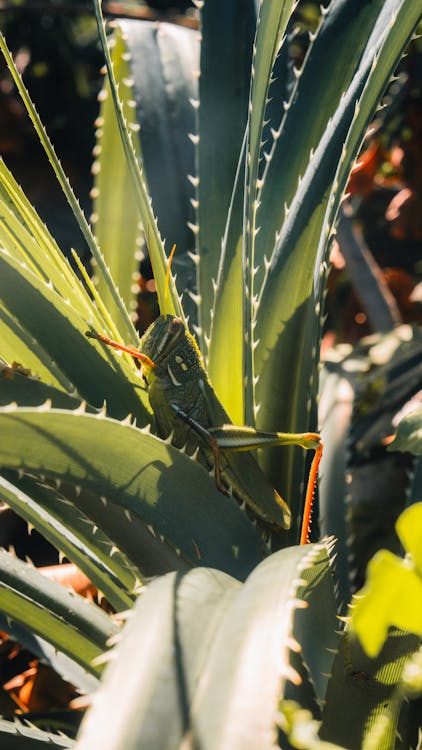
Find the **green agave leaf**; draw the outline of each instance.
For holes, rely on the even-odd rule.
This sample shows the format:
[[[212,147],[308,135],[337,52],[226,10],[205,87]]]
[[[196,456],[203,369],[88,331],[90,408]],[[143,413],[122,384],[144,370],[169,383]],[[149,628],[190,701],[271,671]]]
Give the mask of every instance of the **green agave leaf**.
[[[74,747],[74,741],[63,734],[55,734],[44,731],[28,724],[0,719],[0,741],[1,745],[4,750],[45,750],[47,743],[50,748],[70,748]]]
[[[105,279],[116,305],[119,315],[122,330],[126,330],[126,334],[136,345],[137,335],[126,309],[120,297],[85,217],[74,194],[68,179],[55,153],[54,149],[42,124],[38,114],[23,83],[22,79],[15,65],[2,33],[0,31],[0,49],[5,59],[17,88],[48,158],[52,166],[57,178],[78,223],[82,233],[97,263],[98,269]]]
[[[320,332],[321,302],[325,276],[325,261],[331,224],[327,225],[327,215],[333,215],[330,200],[338,205],[342,193],[336,182],[331,199],[331,186],[339,163],[343,184],[358,150],[362,136],[384,88],[416,23],[415,5],[395,0],[384,4],[377,27],[377,47],[365,56],[334,117],[327,127],[305,173],[292,203],[278,239],[277,247],[262,286],[258,301],[255,336],[258,343],[255,350],[255,366],[259,379],[256,385],[257,426],[262,429],[281,429],[294,432],[312,427],[316,384],[312,379],[315,372],[315,360]],[[262,464],[277,488],[288,498],[296,494],[303,475],[303,459],[298,460],[292,453],[283,455],[280,467],[280,457],[269,451],[262,458]],[[349,130],[352,135],[346,159],[342,161],[342,146]],[[400,23],[390,24],[394,8],[400,14]],[[296,366],[287,368],[285,362],[292,363],[292,351]]]
[[[114,495],[111,501],[103,495],[90,490],[78,483],[71,484],[67,482],[62,485],[63,495],[68,498],[84,517],[88,517],[94,524],[95,535],[98,534],[96,527],[111,540],[116,548],[140,571],[139,575],[146,578],[163,574],[171,570],[184,570],[189,567],[187,562],[181,558],[180,550],[172,547],[166,540],[163,535],[158,535],[150,524],[146,524],[126,507],[114,501]]]
[[[65,556],[79,567],[105,596],[117,611],[129,609],[133,603],[133,597],[129,593],[135,588],[136,578],[129,563],[118,559],[122,555],[114,554],[113,545],[108,539],[108,546],[105,539],[100,539],[93,532],[93,524],[81,517],[74,506],[63,499],[49,487],[42,487],[29,478],[15,479],[15,485],[0,475],[0,498],[4,502],[38,531]]]
[[[26,369],[30,369],[34,376],[39,377],[56,387],[68,392],[74,390],[74,386],[65,376],[57,365],[50,359],[45,351],[36,340],[0,302],[0,335],[1,347],[2,363],[2,377],[7,377],[7,370],[4,374],[4,367],[10,367],[14,362],[21,365]]]
[[[268,152],[268,161],[262,177],[263,183],[259,193],[260,204],[257,210],[257,225],[260,229],[255,241],[255,263],[258,269],[255,279],[255,286],[258,290],[265,274],[264,256],[270,259],[276,233],[280,231],[285,218],[285,207],[289,207],[299,186],[299,181],[306,171],[313,152],[317,147],[330,121],[340,104],[344,93],[350,85],[362,59],[369,37],[384,4],[383,0],[372,2],[365,0],[342,0],[330,4],[322,16],[315,36],[311,38],[310,45],[300,72],[285,104],[285,111]],[[334,67],[337,75],[332,75]]]
[[[2,366],[0,370],[0,406],[6,406],[14,401],[17,405],[28,406],[39,406],[49,401],[53,407],[63,409],[75,410],[81,407],[81,400],[77,397],[45,383],[34,376],[22,374],[18,369],[6,366]],[[86,410],[93,413],[98,413],[99,410],[87,405]]]
[[[171,263],[179,292],[183,297],[183,308],[191,327],[197,323],[197,304],[189,294],[196,291],[196,267],[190,256],[195,243],[192,227],[195,220],[193,203],[194,191],[192,183],[186,176],[195,174],[195,152],[192,140],[195,129],[195,112],[194,105],[198,96],[198,80],[194,72],[198,69],[199,39],[196,31],[173,24],[126,20],[119,23],[126,50],[131,81],[130,94],[136,105],[136,115],[141,126],[139,137],[141,143],[143,164],[161,235],[165,238],[169,247],[176,243],[176,252]]]
[[[119,627],[112,622],[111,618],[96,606],[39,573],[35,568],[0,549],[0,608],[3,613],[40,635],[96,676],[102,672],[101,666],[93,664],[93,660],[102,654],[110,637],[119,633]]]
[[[250,175],[257,178],[262,142],[261,144],[271,73],[277,56],[289,21],[294,7],[292,0],[285,0],[280,3],[274,3],[269,0],[261,0],[259,10],[256,31],[250,99],[250,111],[248,140],[250,159]],[[256,189],[255,179],[249,183],[252,200]]]
[[[162,239],[159,231],[157,221],[152,209],[151,200],[143,175],[137,160],[128,126],[125,120],[121,101],[118,92],[107,42],[101,8],[99,0],[94,0],[94,6],[100,39],[105,59],[111,92],[123,148],[132,180],[133,187],[153,268],[161,314],[175,314],[184,321],[184,313],[177,292],[173,276],[169,275],[168,285],[166,280],[167,270],[167,260]]]
[[[115,657],[108,668],[95,702],[82,725],[77,744],[78,749],[92,748],[93,743],[103,743],[109,750],[142,748],[166,750],[179,747],[188,726],[190,707],[215,637],[225,613],[240,589],[239,583],[219,570],[196,569],[182,575],[171,573],[151,583],[146,589],[133,609],[123,638],[116,648]],[[139,633],[143,633],[143,648],[139,648]]]
[[[225,231],[222,243],[222,252],[219,267],[207,361],[209,375],[218,396],[234,424],[242,425],[244,421],[243,338],[243,269],[242,265],[243,249],[242,236],[243,222],[244,176],[246,153],[246,136],[243,143]],[[230,368],[230,377],[226,376]]]
[[[324,450],[321,462],[318,488],[320,533],[324,535],[332,534],[339,539],[347,539],[349,531],[346,510],[347,486],[346,482],[347,454],[347,443],[354,402],[354,383],[359,373],[341,368],[341,363],[326,361],[320,373],[320,381],[318,415],[322,426],[321,433]],[[347,545],[339,544],[337,549],[336,574],[339,586],[339,597],[345,606],[350,600],[350,568]]]
[[[23,625],[12,620],[0,612],[0,629],[9,635],[11,639],[18,643],[42,662],[40,663],[46,664],[56,671],[63,679],[73,685],[80,693],[85,694],[93,693],[98,687],[99,680],[94,675],[89,673],[85,670],[71,658],[63,653],[57,650],[56,647],[34,633]]]
[[[276,732],[278,698],[289,678],[296,679],[297,675],[291,666],[289,652],[298,608],[305,605],[320,577],[326,578],[329,568],[325,545],[315,545],[278,552],[259,565],[243,586],[220,571],[205,569],[182,574],[170,574],[152,583],[136,605],[106,675],[95,704],[83,724],[77,744],[78,749],[91,747],[94,735],[103,726],[110,750],[140,748],[167,750],[185,745],[205,748],[269,748]],[[140,632],[148,634],[148,644],[142,653],[136,647]],[[122,701],[116,704],[116,685]],[[130,675],[123,682],[122,674]]]
[[[417,455],[422,454],[422,407],[419,407],[403,418],[398,426],[397,433],[393,442],[388,446],[388,450],[393,451],[411,452]]]
[[[350,750],[361,748],[368,750],[393,750],[396,746],[398,723],[403,696],[397,701],[397,687],[400,683],[405,663],[419,645],[419,638],[396,630],[391,630],[387,640],[377,657],[371,658],[366,654],[358,639],[347,632],[343,636],[335,661],[327,692],[320,735],[321,739],[339,744]]]
[[[207,367],[214,387],[234,423],[241,425],[245,419],[243,362],[243,319],[244,289],[243,266],[243,224],[246,160],[247,131],[245,132],[234,182],[233,190],[223,238],[214,299],[210,341],[208,345]],[[271,130],[279,121],[281,116],[279,102],[285,98],[288,85],[288,44],[284,43],[279,53],[272,74],[271,92],[272,100],[268,102],[263,136],[264,142],[270,136]],[[254,284],[256,284],[256,274],[261,269],[254,269]],[[230,369],[230,378],[226,376],[228,365]]]
[[[53,361],[53,373],[58,368],[83,398],[98,406],[106,399],[110,412],[119,417],[125,416],[130,412],[144,424],[149,421],[151,412],[145,390],[141,386],[135,368],[103,346],[95,346],[84,336],[89,323],[53,290],[26,267],[13,259],[6,251],[0,249],[0,295],[9,314],[20,321],[28,334],[38,342],[39,348],[36,354],[45,351],[44,367]],[[6,331],[2,346],[3,356],[10,361],[14,359],[12,347],[17,336],[13,332],[10,339]],[[38,359],[29,357],[21,364],[36,371]]]
[[[65,299],[69,299],[73,305],[81,310],[87,315],[95,313],[90,299],[51,235],[2,160],[0,160],[0,204],[2,208],[2,216],[0,226],[0,236],[4,247],[18,260],[28,265],[32,271],[38,275],[40,279],[48,283]]]
[[[298,609],[306,606],[313,584],[306,576],[308,570],[322,561],[325,575],[330,571],[325,544],[294,547],[277,552],[259,565],[248,579],[227,613],[216,637],[192,708],[191,726],[197,744],[204,748],[242,749],[272,747],[277,737],[277,709],[279,700],[300,677],[292,666],[290,647],[294,648],[296,614]]]
[[[244,310],[245,340],[246,344],[244,357],[245,365],[245,418],[247,424],[255,425],[254,390],[255,378],[253,348],[254,335],[253,326],[255,299],[254,279],[255,259],[255,241],[257,232],[256,215],[259,204],[258,192],[260,183],[259,178],[263,134],[265,126],[265,113],[273,68],[290,18],[294,8],[294,0],[284,0],[280,3],[275,3],[270,0],[262,0],[260,4],[254,44],[254,54],[252,67],[248,125],[247,134],[248,138],[247,149],[244,224],[244,266],[246,292]]]
[[[191,565],[214,565],[236,576],[244,577],[262,556],[262,542],[257,531],[233,499],[227,497],[217,490],[213,480],[199,464],[163,441],[126,423],[120,423],[101,415],[79,414],[58,410],[4,407],[0,412],[0,429],[7,438],[0,448],[0,464],[9,468],[16,468],[80,486],[112,503],[116,502],[148,524],[174,548],[180,549],[183,558]]]
[[[121,295],[129,311],[133,311],[136,306],[136,295],[134,291],[136,273],[139,265],[139,251],[137,247],[139,235],[139,214],[132,188],[132,183],[122,144],[109,84],[107,79],[100,98],[101,103],[95,151],[94,174],[94,198],[93,203],[95,236]],[[133,128],[136,123],[135,110],[131,104],[131,94],[128,82],[130,78],[129,64],[125,56],[126,50],[121,31],[117,26],[114,36],[114,43],[112,51],[112,63],[121,98],[124,118],[132,130],[132,143],[137,159],[140,158],[139,138]],[[104,278],[100,274],[96,285],[102,300],[114,318],[116,312],[113,297]]]
[[[201,9],[201,75],[199,81],[198,133],[197,154],[197,220],[198,282],[200,321],[199,335],[202,352],[207,354],[214,303],[214,284],[217,280],[221,249],[246,122],[252,57],[252,46],[256,23],[255,0],[238,0],[228,3],[223,0],[205,3]],[[234,209],[239,222],[238,231],[242,232],[244,174],[240,177],[242,194],[241,203]],[[236,297],[242,288],[242,283],[236,289],[230,279],[230,287],[235,289]]]

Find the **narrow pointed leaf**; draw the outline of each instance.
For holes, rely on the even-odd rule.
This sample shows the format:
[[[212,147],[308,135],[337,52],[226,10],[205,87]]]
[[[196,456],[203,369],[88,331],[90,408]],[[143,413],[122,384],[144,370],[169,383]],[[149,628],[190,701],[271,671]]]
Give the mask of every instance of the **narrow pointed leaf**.
[[[99,546],[90,526],[80,521],[74,506],[65,504],[54,490],[47,487],[42,487],[28,479],[16,480],[14,485],[4,477],[0,475],[0,499],[30,524],[34,526],[45,538],[79,568],[104,595],[116,610],[126,610],[132,606],[133,599],[127,591],[133,590],[136,580],[128,564],[126,571],[123,564],[117,566],[118,560],[111,556],[112,545],[109,541],[108,555]],[[120,581],[119,575],[130,585],[125,587]],[[107,560],[113,561],[115,565],[109,565]]]
[[[201,10],[201,75],[199,82],[198,132],[201,136],[197,146],[198,172],[197,198],[199,202],[197,217],[198,224],[197,249],[199,253],[198,280],[201,349],[206,356],[211,324],[211,312],[214,305],[213,281],[217,281],[220,255],[244,131],[246,126],[253,39],[256,22],[255,4],[253,0],[239,0],[229,3],[222,0],[205,3]],[[232,209],[239,218],[241,232],[243,201]],[[244,175],[241,179],[243,192]]]
[[[140,126],[139,137],[142,153],[142,160],[148,182],[148,186],[161,235],[166,240],[167,252],[175,243],[176,249],[172,263],[172,268],[179,294],[183,295],[183,309],[192,328],[197,322],[197,305],[188,293],[196,291],[196,267],[188,254],[194,250],[195,240],[191,226],[195,223],[195,212],[192,203],[194,188],[188,177],[195,173],[195,147],[190,137],[196,132],[194,104],[198,97],[198,80],[196,75],[199,57],[199,41],[197,31],[173,24],[125,20],[120,25],[128,60],[130,91]]]
[[[121,101],[118,92],[107,42],[101,8],[100,0],[94,0],[94,6],[101,45],[103,50],[111,92],[124,152],[132,180],[133,187],[153,268],[161,314],[175,314],[184,321],[184,315],[172,275],[170,274],[167,294],[166,274],[167,268],[167,260],[162,239],[158,227],[157,221],[153,211],[150,198],[143,174],[137,160],[128,126],[125,120]]]
[[[67,654],[94,675],[99,675],[102,669],[92,661],[105,650],[108,639],[119,632],[119,627],[113,623],[109,616],[91,603],[44,576],[33,567],[0,550],[0,609],[4,614],[30,628],[36,633],[47,639],[60,650]]]
[[[122,144],[109,84],[106,79],[100,109],[100,122],[97,131],[96,156],[94,171],[94,193],[93,208],[95,219],[94,229],[96,238],[116,284],[128,310],[133,311],[136,304],[136,296],[133,290],[136,286],[134,277],[139,265],[139,256],[137,259],[137,243],[140,233],[139,226],[140,218],[135,198],[132,189],[132,183]],[[129,126],[136,124],[135,109],[129,105],[131,93],[126,82],[130,76],[128,63],[124,56],[126,48],[119,28],[116,28],[112,56],[113,68],[122,98],[123,114]],[[115,303],[105,280],[100,274],[96,284],[104,304],[116,316]],[[136,132],[132,132],[132,142],[136,157],[140,158],[139,140]],[[126,332],[122,329],[121,336]]]
[[[86,320],[47,285],[28,269],[22,266],[4,251],[0,251],[0,294],[9,314],[22,322],[28,334],[34,338],[45,358],[43,365],[53,362],[83,398],[100,407],[106,398],[110,411],[121,418],[132,412],[144,424],[149,421],[150,408],[143,388],[139,387],[140,381],[133,366],[103,346],[93,345],[84,335],[89,326]],[[15,337],[10,340],[6,334],[3,343],[3,356],[10,361],[15,359],[12,349]],[[20,364],[37,372],[37,359],[32,359],[28,354],[28,358]]]
[[[106,281],[118,309],[122,327],[130,338],[136,342],[136,332],[111,277],[100,250],[96,243],[87,221],[74,194],[69,181],[56,155],[51,142],[42,124],[34,105],[31,100],[7,46],[4,36],[0,32],[0,49],[5,59],[17,88],[43,147],[64,193],[78,223],[82,233],[97,263],[98,268]]]

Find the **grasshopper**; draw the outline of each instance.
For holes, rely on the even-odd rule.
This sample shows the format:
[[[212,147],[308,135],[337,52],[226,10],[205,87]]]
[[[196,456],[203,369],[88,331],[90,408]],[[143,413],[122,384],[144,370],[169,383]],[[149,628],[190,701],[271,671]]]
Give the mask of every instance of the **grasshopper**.
[[[165,439],[172,433],[172,443],[179,448],[185,447],[190,454],[198,450],[198,459],[209,468],[213,465],[216,485],[219,490],[227,494],[232,493],[241,504],[245,503],[262,519],[273,527],[288,529],[291,523],[291,513],[288,505],[273,488],[249,450],[269,445],[297,444],[306,449],[315,449],[319,460],[322,447],[319,434],[264,433],[248,427],[234,427],[209,382],[196,341],[179,318],[169,315],[160,315],[147,330],[140,340],[139,348],[125,346],[102,335],[89,330],[85,335],[127,353],[141,362],[141,373],[147,387],[150,403],[155,417],[158,435]],[[309,506],[312,500],[317,468],[313,466],[312,487],[308,486]],[[307,531],[302,533],[302,542],[306,541]]]

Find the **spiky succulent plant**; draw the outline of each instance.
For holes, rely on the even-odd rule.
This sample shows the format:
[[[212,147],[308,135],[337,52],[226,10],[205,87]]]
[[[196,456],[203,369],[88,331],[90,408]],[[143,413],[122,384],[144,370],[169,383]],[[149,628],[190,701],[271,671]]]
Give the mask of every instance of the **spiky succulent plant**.
[[[289,501],[294,521],[290,532],[277,534],[277,551],[263,559],[262,535],[253,517],[216,488],[213,478],[190,456],[155,435],[154,418],[142,380],[131,358],[93,345],[84,335],[88,326],[136,346],[139,340],[131,316],[135,300],[132,285],[139,236],[143,237],[152,262],[160,310],[187,320],[198,341],[214,388],[233,422],[263,429],[302,432],[315,429],[318,353],[329,246],[348,176],[371,118],[422,13],[416,0],[334,0],[323,10],[301,60],[293,60],[291,46],[297,32],[294,0],[210,0],[199,3],[201,33],[164,25],[123,22],[116,28],[111,60],[98,1],[95,6],[108,72],[99,124],[95,194],[95,237],[82,214],[1,36],[0,47],[96,263],[96,287],[80,265],[76,275],[3,162],[0,166],[0,332],[2,364],[0,382],[0,497],[85,572],[117,612],[133,609],[75,748],[222,748],[323,747],[313,724],[326,700],[323,736],[351,748],[368,739],[368,718],[378,715],[400,677],[404,656],[415,648],[414,641],[397,639],[375,667],[393,670],[389,688],[358,701],[352,744],[347,744],[343,723],[346,701],[337,687],[344,679],[352,685],[362,651],[345,636],[330,680],[336,641],[336,597],[331,571],[332,539],[297,547],[303,499],[304,458],[300,449],[271,449],[259,459],[271,483]],[[106,642],[120,635],[121,622],[74,597],[4,551],[0,557],[0,608],[6,616],[4,627],[12,636],[33,638],[40,654],[83,692],[98,684]],[[167,261],[162,235],[179,246],[175,262],[178,278],[166,283]],[[392,747],[399,702],[387,728],[383,747]],[[62,661],[47,655],[46,640],[66,656]],[[28,734],[21,746],[33,748],[38,740]]]

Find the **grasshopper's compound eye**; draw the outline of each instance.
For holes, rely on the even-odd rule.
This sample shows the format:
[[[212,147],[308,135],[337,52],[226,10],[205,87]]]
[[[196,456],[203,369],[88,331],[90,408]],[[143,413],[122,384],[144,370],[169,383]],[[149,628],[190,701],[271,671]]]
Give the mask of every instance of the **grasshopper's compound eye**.
[[[172,334],[173,335],[178,332],[178,331],[184,327],[182,322],[179,318],[175,317],[171,320],[171,321],[168,328],[168,333]]]

